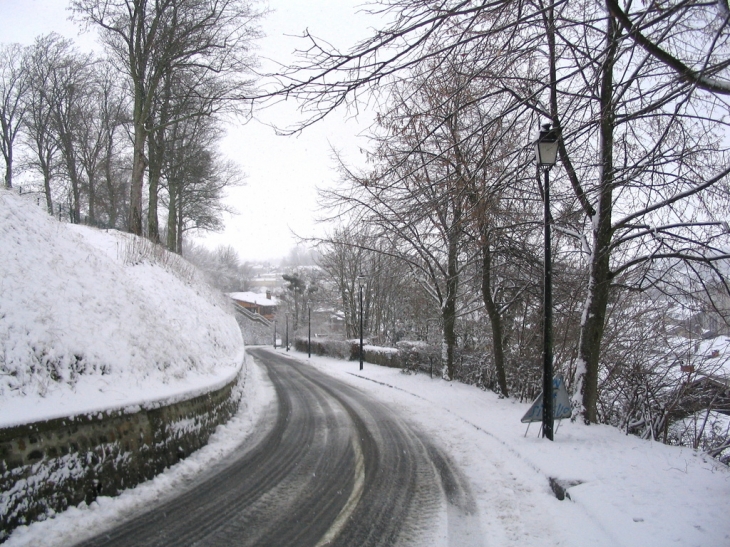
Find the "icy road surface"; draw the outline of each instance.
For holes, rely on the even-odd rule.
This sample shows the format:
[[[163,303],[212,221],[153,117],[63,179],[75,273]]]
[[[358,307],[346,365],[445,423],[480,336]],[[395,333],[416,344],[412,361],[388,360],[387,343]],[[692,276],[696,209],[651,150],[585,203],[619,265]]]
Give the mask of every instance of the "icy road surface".
[[[482,537],[475,514],[476,505],[468,486],[448,457],[388,406],[306,364],[263,349],[248,350],[265,367],[277,393],[278,405],[269,412],[260,430],[231,457],[179,495],[137,517],[82,544],[86,546],[167,546],[172,545],[239,546],[381,546],[446,544],[463,547],[482,545]]]

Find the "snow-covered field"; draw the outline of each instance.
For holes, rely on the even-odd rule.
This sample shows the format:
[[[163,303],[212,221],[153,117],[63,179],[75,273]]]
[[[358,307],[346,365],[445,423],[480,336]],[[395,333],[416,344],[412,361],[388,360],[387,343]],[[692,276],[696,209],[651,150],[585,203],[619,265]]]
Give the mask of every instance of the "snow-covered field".
[[[538,437],[535,425],[525,438],[525,427],[519,421],[529,406],[468,386],[422,375],[405,375],[398,370],[367,364],[362,372],[355,363],[291,352],[292,356],[355,386],[403,414],[450,453],[472,484],[485,546],[656,547],[727,547],[730,543],[730,473],[727,468],[700,453],[625,436],[614,428],[562,423],[553,443]],[[265,374],[248,360],[242,410],[229,424],[220,427],[208,446],[160,476],[116,498],[100,498],[89,506],[82,505],[52,519],[15,530],[7,546],[67,545],[71,538],[79,539],[78,530],[100,531],[104,526],[114,524],[185,484],[256,431],[256,418],[274,399],[274,392]],[[557,501],[549,487],[549,477],[568,482],[581,482],[568,490],[571,499]]]
[[[204,283],[197,271],[179,257],[164,252],[145,241],[127,234],[62,223],[49,216],[34,200],[0,189],[0,405],[0,428],[50,418],[122,408],[133,408],[191,396],[223,385],[237,375],[244,353],[240,330],[225,299]]]

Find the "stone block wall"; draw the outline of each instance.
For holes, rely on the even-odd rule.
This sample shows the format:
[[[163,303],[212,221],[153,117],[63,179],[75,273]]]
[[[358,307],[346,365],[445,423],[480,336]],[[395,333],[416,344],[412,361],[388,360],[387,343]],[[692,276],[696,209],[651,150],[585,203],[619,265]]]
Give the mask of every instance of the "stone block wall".
[[[154,476],[206,444],[216,426],[225,422],[236,412],[240,399],[240,393],[235,380],[222,388],[184,401],[130,413],[117,411],[50,420],[0,430],[0,543],[16,526],[38,520],[82,502],[91,503],[98,495],[113,496]]]
[[[244,342],[247,346],[252,345],[266,345],[273,344],[273,325],[268,325],[262,322],[252,320],[240,313],[236,313],[236,318],[243,336]],[[278,333],[281,337],[281,332]]]

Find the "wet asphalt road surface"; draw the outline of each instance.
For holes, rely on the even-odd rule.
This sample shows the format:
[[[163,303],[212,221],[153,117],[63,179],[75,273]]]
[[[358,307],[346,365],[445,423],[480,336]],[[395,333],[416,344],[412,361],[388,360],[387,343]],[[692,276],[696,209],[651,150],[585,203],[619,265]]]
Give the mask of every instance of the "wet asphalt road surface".
[[[235,453],[181,493],[125,523],[81,544],[85,547],[110,546],[270,546],[274,547],[367,546],[433,545],[436,534],[443,539],[434,543],[464,546],[482,544],[474,524],[474,502],[465,480],[446,456],[396,412],[359,391],[303,363],[263,348],[248,348],[248,353],[264,366],[275,389],[279,403],[256,432]]]

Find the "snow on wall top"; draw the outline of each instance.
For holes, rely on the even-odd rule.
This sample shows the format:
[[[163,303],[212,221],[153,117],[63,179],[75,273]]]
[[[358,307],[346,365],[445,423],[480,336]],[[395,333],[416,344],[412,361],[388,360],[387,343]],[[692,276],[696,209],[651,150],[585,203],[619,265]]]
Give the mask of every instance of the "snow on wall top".
[[[225,384],[235,376],[243,359],[243,343],[240,331],[225,299],[204,283],[192,266],[129,234],[59,223],[34,204],[10,192],[0,189],[0,397],[0,427],[65,416],[150,404],[169,399],[187,398]]]

